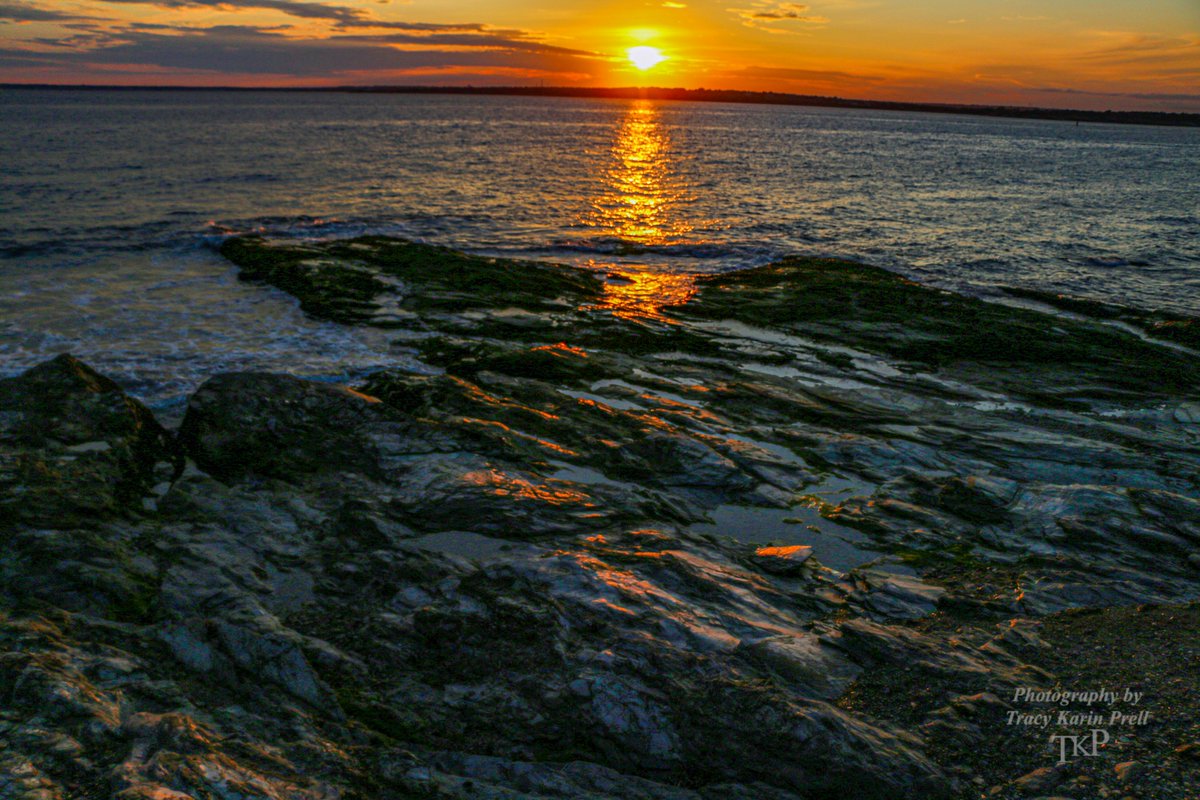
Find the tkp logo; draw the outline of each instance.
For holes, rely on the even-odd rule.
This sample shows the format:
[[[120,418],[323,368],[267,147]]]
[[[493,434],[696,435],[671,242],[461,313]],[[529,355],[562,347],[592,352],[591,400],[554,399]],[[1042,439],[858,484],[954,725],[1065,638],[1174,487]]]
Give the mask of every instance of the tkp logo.
[[[1087,734],[1070,735],[1064,734],[1057,734],[1050,737],[1051,744],[1058,743],[1059,747],[1059,759],[1058,764],[1066,763],[1068,759],[1068,741],[1071,748],[1071,757],[1095,757],[1099,755],[1100,748],[1107,744],[1110,738],[1106,729],[1093,729]]]

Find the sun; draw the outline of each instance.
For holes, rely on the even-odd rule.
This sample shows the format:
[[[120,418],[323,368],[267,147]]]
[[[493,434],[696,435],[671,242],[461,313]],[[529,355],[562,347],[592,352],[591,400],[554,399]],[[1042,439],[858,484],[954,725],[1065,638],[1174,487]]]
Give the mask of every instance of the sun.
[[[658,48],[647,46],[637,46],[627,49],[627,56],[630,62],[639,70],[644,71],[650,69],[668,58]]]

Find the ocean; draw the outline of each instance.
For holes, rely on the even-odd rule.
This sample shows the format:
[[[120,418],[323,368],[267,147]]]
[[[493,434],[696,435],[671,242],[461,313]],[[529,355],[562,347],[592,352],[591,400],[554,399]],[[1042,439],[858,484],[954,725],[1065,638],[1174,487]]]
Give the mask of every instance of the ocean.
[[[752,267],[792,254],[834,256],[886,267],[925,283],[998,300],[1004,287],[1034,288],[1142,308],[1196,314],[1200,302],[1200,130],[822,108],[555,98],[194,91],[91,91],[0,89],[0,373],[9,376],[62,351],[78,355],[159,409],[175,406],[205,377],[228,370],[260,370],[347,381],[383,366],[424,367],[380,332],[308,319],[282,291],[242,282],[216,249],[228,235],[251,232],[318,240],[379,232],[486,254],[570,263],[623,274],[660,276],[649,285],[669,288],[671,277]]]

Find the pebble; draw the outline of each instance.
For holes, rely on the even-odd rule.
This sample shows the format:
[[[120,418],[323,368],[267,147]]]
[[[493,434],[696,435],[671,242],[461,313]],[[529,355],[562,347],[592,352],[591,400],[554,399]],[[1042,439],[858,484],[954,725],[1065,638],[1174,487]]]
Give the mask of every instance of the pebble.
[[[1134,781],[1141,777],[1145,772],[1145,766],[1139,762],[1135,761],[1124,762],[1119,763],[1114,767],[1118,780],[1123,783]]]

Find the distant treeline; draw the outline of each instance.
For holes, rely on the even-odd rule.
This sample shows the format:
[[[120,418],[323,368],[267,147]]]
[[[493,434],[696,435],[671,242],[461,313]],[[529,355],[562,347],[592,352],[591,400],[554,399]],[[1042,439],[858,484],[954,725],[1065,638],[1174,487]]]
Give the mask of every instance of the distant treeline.
[[[754,91],[641,87],[606,88],[523,86],[424,86],[420,85],[372,86],[251,88],[237,87],[98,86],[43,84],[0,84],[4,89],[73,89],[188,91],[264,91],[487,95],[613,99],[648,99],[678,101],[737,103],[868,109],[1085,122],[1200,127],[1200,114],[1144,111],[1098,111],[1050,108],[905,102],[849,99],[837,97]]]
[[[660,100],[830,107],[870,109],[1072,121],[1200,127],[1200,114],[1140,111],[1097,111],[1027,107],[924,103],[849,99],[836,97],[752,91],[667,88],[635,88],[533,87],[523,86],[499,87],[380,86],[342,87],[339,91],[379,93],[417,93],[541,96],[616,99],[642,98]]]

